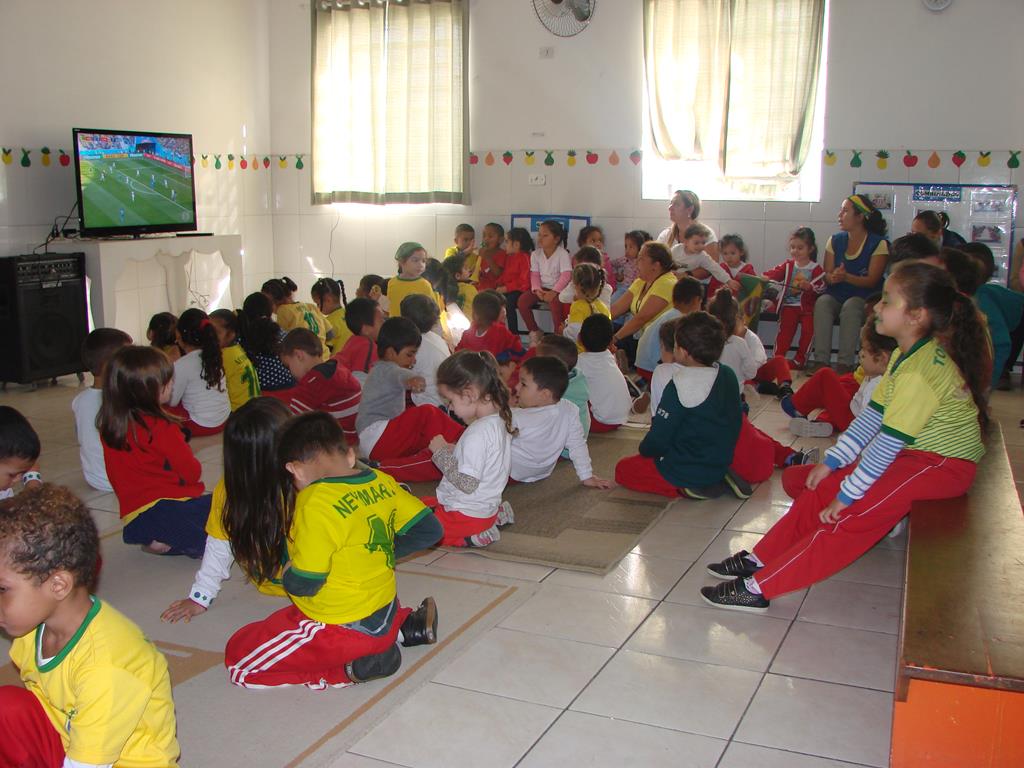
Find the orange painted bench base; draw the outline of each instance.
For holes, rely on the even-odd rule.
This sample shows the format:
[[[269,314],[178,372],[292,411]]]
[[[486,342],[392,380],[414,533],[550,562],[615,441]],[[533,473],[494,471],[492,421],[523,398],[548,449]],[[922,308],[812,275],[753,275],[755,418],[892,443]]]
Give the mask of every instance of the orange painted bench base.
[[[896,701],[894,707],[891,768],[1019,768],[1024,762],[1024,693],[915,679],[910,679],[905,701]]]

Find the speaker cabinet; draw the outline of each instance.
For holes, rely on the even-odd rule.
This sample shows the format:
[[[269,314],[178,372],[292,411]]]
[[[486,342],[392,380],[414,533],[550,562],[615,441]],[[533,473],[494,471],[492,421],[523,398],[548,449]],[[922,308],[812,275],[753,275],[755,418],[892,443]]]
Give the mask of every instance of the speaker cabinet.
[[[47,254],[0,257],[0,381],[26,383],[82,371],[81,346],[88,332],[85,281],[85,258],[83,253]]]

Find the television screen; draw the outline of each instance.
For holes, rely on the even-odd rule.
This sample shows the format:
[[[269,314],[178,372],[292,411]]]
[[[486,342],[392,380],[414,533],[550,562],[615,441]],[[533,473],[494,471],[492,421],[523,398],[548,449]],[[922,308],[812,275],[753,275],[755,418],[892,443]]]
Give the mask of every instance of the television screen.
[[[196,230],[196,217],[193,167],[192,137],[188,134],[101,130],[74,128],[73,137],[81,234],[85,236],[128,235]]]

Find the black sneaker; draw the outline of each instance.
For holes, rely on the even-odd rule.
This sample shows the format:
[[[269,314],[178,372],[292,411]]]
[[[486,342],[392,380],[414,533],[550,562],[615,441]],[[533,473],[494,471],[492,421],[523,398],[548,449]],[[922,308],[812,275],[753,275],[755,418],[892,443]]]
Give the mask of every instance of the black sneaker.
[[[679,489],[680,495],[686,498],[697,500],[706,500],[718,498],[731,490],[723,481],[709,486],[695,487],[683,487]]]
[[[748,590],[742,577],[737,579],[710,587],[703,587],[700,591],[702,599],[711,606],[731,610],[755,613],[765,613],[771,603],[763,595],[757,594]]]
[[[776,395],[780,400],[784,397],[792,397],[794,391],[790,383],[786,382],[779,386]]]
[[[707,564],[706,569],[709,574],[719,579],[730,580],[752,576],[761,568],[746,556],[750,554],[745,550],[740,551],[718,563]]]
[[[767,382],[759,382],[756,389],[759,394],[762,394],[774,396],[779,396],[780,387],[773,382],[769,381]]]
[[[421,605],[406,618],[401,628],[402,639],[401,644],[406,647],[428,644],[433,644],[437,642],[437,629],[438,619],[436,603],[433,597],[427,597],[422,601]]]
[[[361,657],[344,665],[346,674],[353,683],[360,683],[393,675],[401,667],[401,653],[397,646],[393,645],[381,653]]]
[[[730,469],[728,469],[723,480],[727,487],[738,499],[748,499],[752,495],[753,490],[750,484]]]

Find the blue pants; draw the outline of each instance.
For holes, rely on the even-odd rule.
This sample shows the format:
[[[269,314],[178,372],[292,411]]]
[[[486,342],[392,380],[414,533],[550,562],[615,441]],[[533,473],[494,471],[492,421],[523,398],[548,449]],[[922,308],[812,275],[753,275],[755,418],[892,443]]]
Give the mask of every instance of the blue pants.
[[[165,543],[171,547],[167,555],[184,555],[197,559],[202,557],[205,548],[206,536],[205,528],[210,511],[212,495],[208,494],[194,498],[182,500],[162,499],[127,524],[123,530],[123,541],[128,544],[147,545],[154,541]]]

